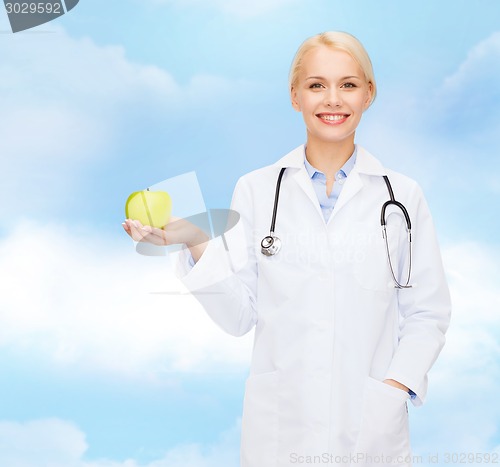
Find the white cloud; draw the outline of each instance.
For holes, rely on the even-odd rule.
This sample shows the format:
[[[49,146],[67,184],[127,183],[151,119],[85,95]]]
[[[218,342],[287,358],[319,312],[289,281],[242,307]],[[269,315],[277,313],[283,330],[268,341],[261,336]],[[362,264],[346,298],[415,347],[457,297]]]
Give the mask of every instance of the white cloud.
[[[156,68],[131,63],[127,61],[123,48],[114,46],[100,47],[87,38],[75,40],[59,29],[56,33],[36,36],[25,34],[14,36],[0,43],[0,53],[3,57],[0,69],[3,78],[0,87],[0,94],[3,104],[0,113],[0,136],[3,142],[3,157],[9,158],[11,170],[4,174],[5,180],[17,174],[17,179],[26,181],[34,171],[44,166],[49,170],[56,169],[58,178],[81,161],[90,161],[102,155],[102,151],[115,135],[115,122],[111,117],[120,115],[118,107],[140,96],[154,96],[175,95],[177,87],[170,75]],[[24,164],[24,171],[18,171]]]
[[[192,107],[196,106],[197,111],[209,108],[213,112],[213,104],[225,100],[235,92],[242,92],[241,88],[251,86],[249,81],[231,81],[224,77],[211,75],[201,72],[195,75],[184,85],[179,84],[170,72],[155,65],[138,63],[128,60],[124,47],[116,45],[100,46],[87,37],[76,39],[54,25],[55,33],[35,36],[27,34],[9,36],[9,40],[0,42],[0,52],[2,59],[0,66],[0,95],[3,104],[0,115],[9,123],[12,110],[30,108],[48,110],[47,121],[53,120],[50,110],[55,108],[59,110],[57,124],[64,122],[65,116],[79,114],[81,119],[97,120],[95,127],[105,126],[105,136],[114,137],[113,126],[124,119],[133,120],[135,115],[153,107],[175,118],[191,116]],[[8,127],[9,133],[14,133],[19,138],[32,135],[38,140],[44,138],[44,130],[30,124],[29,114],[24,119],[25,129],[20,125]],[[57,142],[52,134],[46,134],[46,138],[54,144],[46,144],[51,152],[57,151]],[[88,140],[96,135],[84,133]],[[44,151],[36,156],[46,156]],[[30,152],[31,159],[36,157]]]
[[[36,354],[58,365],[75,365],[90,369],[123,372],[130,375],[148,373],[153,377],[160,377],[164,371],[218,371],[221,367],[244,369],[250,357],[251,335],[238,339],[225,334],[211,321],[196,300],[191,295],[167,294],[162,292],[180,292],[184,290],[171,271],[166,257],[146,257],[136,254],[124,231],[116,233],[126,240],[118,245],[115,238],[103,237],[74,225],[71,232],[63,225],[41,225],[25,221],[0,242],[0,269],[6,272],[0,284],[0,344],[20,354],[30,355]]]
[[[32,420],[24,423],[0,421],[0,465],[11,467],[38,467],[42,465],[54,467],[76,467],[81,465],[80,459],[87,449],[87,445],[84,434],[73,424],[59,419]]]
[[[427,454],[440,451],[443,463],[445,452],[491,452],[497,443],[497,430],[500,420],[500,409],[496,387],[500,377],[500,323],[497,316],[500,305],[500,291],[498,281],[500,254],[498,247],[469,243],[450,245],[442,250],[449,280],[453,306],[452,320],[447,336],[447,342],[435,366],[431,372],[428,403],[420,409],[412,411],[411,417],[414,421],[415,447],[418,453]]]
[[[144,464],[130,458],[124,461],[116,461],[109,459],[88,460],[84,458],[88,448],[85,433],[72,423],[57,419],[44,419],[23,423],[0,421],[0,465],[11,467],[40,467],[41,465],[53,467],[218,467],[222,466],[231,467],[238,465],[239,453],[239,439],[240,425],[239,421],[227,431],[220,434],[219,438],[214,444],[206,446],[195,444],[180,445],[168,450],[162,458]]]
[[[479,143],[487,136],[495,138],[500,128],[500,121],[497,109],[500,102],[500,84],[498,78],[500,71],[500,31],[492,34],[487,38],[474,46],[454,73],[444,79],[442,84],[437,91],[430,104],[439,120],[444,122],[459,131],[463,139],[464,134],[476,136],[472,141]]]
[[[455,245],[444,250],[444,257],[448,268],[454,311],[452,325],[450,329],[445,359],[451,364],[445,366],[448,371],[456,371],[460,368],[462,374],[465,370],[469,378],[472,372],[478,373],[478,377],[485,372],[495,370],[500,360],[500,344],[498,340],[500,329],[500,323],[498,319],[498,311],[500,307],[500,291],[498,287],[498,280],[500,253],[495,247],[485,247],[473,242]]]
[[[498,202],[494,197],[500,193],[499,158],[494,156],[500,151],[500,114],[498,110],[500,103],[500,80],[496,79],[500,72],[500,32],[496,32],[484,40],[474,45],[464,59],[448,77],[437,76],[434,89],[427,87],[423,95],[418,95],[413,88],[398,90],[388,89],[365,115],[358,131],[358,140],[367,141],[369,149],[389,167],[399,170],[417,180],[423,187],[425,193],[436,197],[432,200],[445,216],[450,228],[462,228],[458,215],[473,199],[480,210],[494,209]]]
[[[496,77],[500,71],[500,31],[492,33],[489,37],[475,45],[469,52],[466,58],[454,73],[445,79],[442,88],[451,94],[455,92],[461,92],[468,89],[472,95],[477,96],[478,91],[486,91],[485,97],[492,94],[498,97],[500,89]],[[486,90],[480,88],[485,82],[494,85]]]
[[[297,2],[297,0],[255,0],[251,2],[244,0],[209,0],[205,1],[201,0],[150,0],[153,5],[173,5],[180,8],[207,8],[216,9],[234,16],[241,18],[254,18],[290,5]]]
[[[180,85],[169,72],[155,65],[136,63],[127,58],[125,49],[120,46],[100,46],[88,38],[75,39],[54,25],[53,34],[23,34],[6,36],[0,43],[0,102],[0,140],[2,144],[2,170],[0,174],[0,198],[11,200],[3,205],[3,218],[17,218],[17,212],[44,212],[50,215],[67,204],[67,199],[81,189],[82,170],[122,154],[118,150],[131,129],[150,121],[158,125],[174,118],[178,124],[184,118],[192,120],[192,111],[202,112],[209,108],[213,119],[217,114],[217,109],[224,107],[236,93],[252,85],[242,80],[233,82],[225,78],[201,73],[192,77],[185,85]]]

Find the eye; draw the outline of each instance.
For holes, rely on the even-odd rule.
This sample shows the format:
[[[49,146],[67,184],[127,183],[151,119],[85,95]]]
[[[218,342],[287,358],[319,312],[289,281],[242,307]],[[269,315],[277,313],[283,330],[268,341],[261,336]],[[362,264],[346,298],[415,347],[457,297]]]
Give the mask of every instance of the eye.
[[[312,83],[309,87],[309,89],[320,89],[324,87],[321,83],[317,82],[316,83]]]
[[[347,82],[345,83],[340,87],[345,88],[355,88],[357,87],[356,84],[355,84],[351,82]]]

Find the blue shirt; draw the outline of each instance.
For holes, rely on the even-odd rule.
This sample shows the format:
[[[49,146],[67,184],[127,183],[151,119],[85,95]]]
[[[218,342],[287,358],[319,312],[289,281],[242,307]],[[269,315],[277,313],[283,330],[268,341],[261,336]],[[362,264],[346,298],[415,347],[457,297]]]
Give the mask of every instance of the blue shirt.
[[[345,182],[348,176],[355,164],[357,153],[357,147],[355,146],[354,152],[341,168],[335,175],[335,181],[329,196],[326,193],[326,175],[322,172],[312,166],[305,156],[304,159],[304,163],[307,171],[312,181],[313,187],[318,198],[325,222],[327,222],[333,210]]]

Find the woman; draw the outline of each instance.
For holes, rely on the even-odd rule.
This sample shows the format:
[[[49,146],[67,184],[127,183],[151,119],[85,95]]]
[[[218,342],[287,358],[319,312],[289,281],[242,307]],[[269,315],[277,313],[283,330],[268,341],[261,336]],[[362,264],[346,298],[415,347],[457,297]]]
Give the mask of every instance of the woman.
[[[144,227],[127,219],[125,229],[135,238],[162,244],[187,243],[177,273],[217,324],[232,335],[241,335],[256,327],[250,374],[246,384],[242,426],[241,463],[242,467],[277,467],[308,463],[344,465],[411,465],[407,407],[408,398],[417,407],[424,402],[427,390],[427,374],[442,348],[450,316],[450,302],[432,220],[420,188],[413,180],[387,169],[365,149],[354,143],[355,132],[362,115],[375,99],[376,87],[371,62],[363,46],[350,34],[329,31],[306,40],[298,50],[289,75],[292,107],[303,114],[308,141],[273,164],[239,178],[231,205],[242,216],[237,226],[226,234],[226,245],[219,239],[208,241],[201,231],[185,221],[170,223],[163,230]],[[381,210],[393,191],[397,203],[388,204],[385,213],[387,247],[381,232]],[[282,174],[274,232],[269,233],[278,177]],[[411,220],[412,256],[410,256],[405,208]],[[270,239],[275,234],[283,246],[274,256]]]

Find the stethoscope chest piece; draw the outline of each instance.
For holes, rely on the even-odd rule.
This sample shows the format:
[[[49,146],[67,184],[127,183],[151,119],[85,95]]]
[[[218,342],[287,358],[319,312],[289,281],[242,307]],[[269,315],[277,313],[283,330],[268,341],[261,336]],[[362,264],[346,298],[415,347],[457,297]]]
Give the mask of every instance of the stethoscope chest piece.
[[[273,256],[279,252],[281,248],[281,240],[277,237],[273,235],[270,235],[263,238],[261,242],[261,251],[264,255],[269,256]]]

